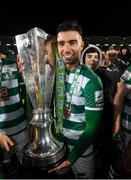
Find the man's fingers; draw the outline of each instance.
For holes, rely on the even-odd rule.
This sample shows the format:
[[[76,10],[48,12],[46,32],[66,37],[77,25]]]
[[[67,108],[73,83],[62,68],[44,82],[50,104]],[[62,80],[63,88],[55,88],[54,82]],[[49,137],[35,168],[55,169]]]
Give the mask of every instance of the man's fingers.
[[[12,146],[14,146],[14,144],[12,140],[6,135],[5,134],[1,134],[0,137],[0,146],[7,151],[9,151]]]
[[[5,142],[4,148],[6,151],[10,151],[10,147],[7,142],[6,144]]]
[[[54,168],[49,170],[48,173],[49,173],[63,169],[63,164],[60,165]]]
[[[12,142],[10,138],[8,138],[6,142],[5,147],[7,151],[11,151],[9,150],[13,147],[11,146],[14,146],[13,140]]]
[[[56,168],[51,169],[47,172],[49,173],[60,170],[60,168],[56,167]]]
[[[63,170],[61,169],[66,168],[70,166],[72,164],[67,160],[66,159],[63,163],[58,166],[54,168],[49,170],[48,173],[55,172],[53,171]]]

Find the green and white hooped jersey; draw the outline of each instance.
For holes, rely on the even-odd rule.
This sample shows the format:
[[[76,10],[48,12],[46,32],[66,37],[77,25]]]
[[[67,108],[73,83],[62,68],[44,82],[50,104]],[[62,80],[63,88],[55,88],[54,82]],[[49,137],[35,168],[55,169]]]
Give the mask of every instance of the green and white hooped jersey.
[[[99,77],[88,68],[84,65],[83,64],[79,75],[77,79],[76,85],[73,91],[72,100],[71,102],[72,108],[71,116],[67,119],[64,118],[63,123],[63,130],[61,135],[68,144],[73,145],[75,144],[83,132],[86,126],[88,126],[88,119],[92,118],[92,122],[97,112],[97,117],[99,112],[101,113],[103,108],[103,87]],[[68,96],[69,90],[73,80],[74,78],[75,72],[74,70],[72,71],[67,71],[66,74],[66,96]],[[93,112],[93,118],[92,116],[89,112]]]
[[[124,105],[124,109],[122,115],[122,127],[126,134],[131,134],[131,92],[125,97]],[[131,66],[129,66],[125,71],[121,77],[121,81],[124,81],[125,85],[126,83],[127,88],[129,88],[131,90]]]
[[[0,108],[0,131],[4,131],[7,135],[15,135],[19,133],[25,129],[26,127],[26,119],[25,112],[22,106],[22,103],[20,95],[20,87],[24,86],[24,84],[21,76],[17,68],[15,60],[9,59],[5,58],[7,59],[2,59],[2,73],[0,73],[1,77],[1,89]]]

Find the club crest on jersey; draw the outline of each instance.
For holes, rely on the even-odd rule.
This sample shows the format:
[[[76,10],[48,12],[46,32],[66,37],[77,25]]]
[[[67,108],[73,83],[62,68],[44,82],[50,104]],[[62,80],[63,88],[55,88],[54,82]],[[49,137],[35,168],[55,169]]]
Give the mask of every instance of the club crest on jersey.
[[[80,96],[82,93],[81,87],[78,83],[74,89],[73,94],[77,96]]]

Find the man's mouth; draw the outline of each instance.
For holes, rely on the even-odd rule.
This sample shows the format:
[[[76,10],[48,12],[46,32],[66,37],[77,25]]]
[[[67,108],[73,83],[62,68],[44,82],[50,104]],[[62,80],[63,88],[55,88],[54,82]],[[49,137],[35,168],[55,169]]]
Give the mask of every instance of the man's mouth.
[[[73,55],[64,55],[64,58],[67,60],[69,60],[73,58]]]

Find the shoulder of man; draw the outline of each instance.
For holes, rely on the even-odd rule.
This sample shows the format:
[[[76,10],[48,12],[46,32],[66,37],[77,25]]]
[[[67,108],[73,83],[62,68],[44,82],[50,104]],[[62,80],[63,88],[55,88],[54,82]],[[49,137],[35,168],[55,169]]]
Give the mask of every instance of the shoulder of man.
[[[126,81],[131,81],[131,65],[129,66],[128,66],[124,72],[121,77],[121,80]]]
[[[101,79],[97,74],[87,67],[85,65],[84,67],[83,65],[81,74],[88,79],[87,83],[88,85],[88,82],[92,82],[90,83],[92,84],[97,87],[98,87],[98,86],[102,88],[103,87]]]

